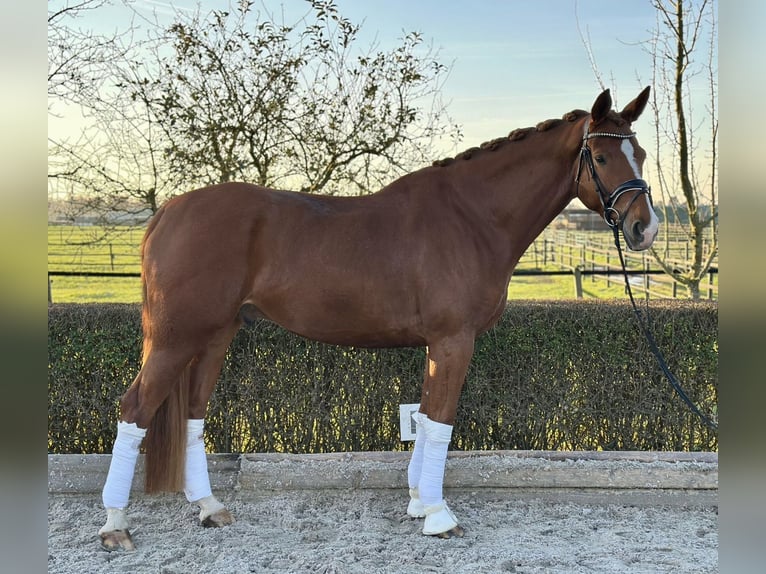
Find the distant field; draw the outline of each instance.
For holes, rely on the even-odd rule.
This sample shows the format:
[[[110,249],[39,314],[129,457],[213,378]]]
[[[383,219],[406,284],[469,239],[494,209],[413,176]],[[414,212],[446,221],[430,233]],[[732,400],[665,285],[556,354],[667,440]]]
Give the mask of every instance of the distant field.
[[[48,230],[48,270],[114,273],[140,273],[139,247],[144,231],[144,227],[122,227],[105,236],[104,230],[98,227],[84,227],[49,225]],[[129,303],[141,301],[140,279],[136,277],[66,277],[56,276],[50,278],[50,292],[52,301],[57,303],[78,302],[118,302]],[[532,276],[514,275],[508,290],[508,299],[566,299],[575,297],[574,276]],[[560,248],[557,262],[549,261],[545,255],[544,239],[539,239],[522,258],[516,270],[533,269],[562,270],[560,263],[573,255]],[[605,281],[586,277],[582,279],[583,296],[587,298],[626,298],[624,286],[620,284],[620,279],[617,275],[609,287]],[[604,241],[605,249],[609,253],[609,234],[597,232],[581,232],[591,234],[600,241]],[[613,265],[617,254],[612,247],[611,260]],[[549,253],[551,239],[547,239]]]
[[[512,277],[508,290],[508,300],[535,299],[572,299],[576,296],[573,276],[527,276],[517,275]],[[602,281],[593,281],[589,278],[583,278],[583,297],[605,299],[626,297],[624,285],[615,285],[608,286]],[[522,260],[516,269],[521,269],[525,262]]]
[[[63,271],[140,273],[139,247],[145,228],[129,227],[119,228],[104,240],[104,230],[98,227],[48,225],[48,271]],[[50,291],[52,301],[57,303],[110,302],[128,303],[141,301],[141,289],[139,277],[50,277]]]

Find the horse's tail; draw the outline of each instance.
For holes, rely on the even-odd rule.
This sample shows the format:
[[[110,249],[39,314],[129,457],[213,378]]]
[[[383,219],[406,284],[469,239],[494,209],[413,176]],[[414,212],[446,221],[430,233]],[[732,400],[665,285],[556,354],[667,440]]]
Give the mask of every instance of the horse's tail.
[[[184,472],[188,410],[188,401],[190,374],[190,365],[186,365],[179,380],[175,382],[170,394],[158,409],[151,421],[144,440],[145,458],[145,492],[152,493],[164,491],[177,492],[184,489]]]
[[[151,421],[144,439],[145,463],[145,492],[150,493],[165,491],[176,492],[184,488],[184,470],[186,443],[186,431],[188,415],[188,401],[190,377],[190,365],[186,365],[177,381],[167,381],[172,387],[170,394],[158,408]],[[147,360],[151,352],[154,320],[150,306],[150,299],[147,295],[147,285],[145,272],[141,276],[143,297],[142,314],[143,340],[143,363]],[[142,269],[146,254],[147,241],[159,222],[165,210],[160,208],[148,225],[141,247]]]

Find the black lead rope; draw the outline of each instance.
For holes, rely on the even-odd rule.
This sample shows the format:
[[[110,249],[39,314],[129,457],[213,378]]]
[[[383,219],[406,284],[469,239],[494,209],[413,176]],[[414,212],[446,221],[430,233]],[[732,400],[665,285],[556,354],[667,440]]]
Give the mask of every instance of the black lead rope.
[[[643,317],[637,306],[633,296],[620,243],[618,226],[616,225],[612,227],[614,233],[615,243],[619,256],[629,297],[640,328],[648,342],[650,349],[654,355],[661,369],[677,394],[701,420],[706,426],[714,430],[718,430],[718,424],[702,412],[698,407],[689,397],[680,384],[675,376],[670,370],[650,330],[648,311],[645,318]]]

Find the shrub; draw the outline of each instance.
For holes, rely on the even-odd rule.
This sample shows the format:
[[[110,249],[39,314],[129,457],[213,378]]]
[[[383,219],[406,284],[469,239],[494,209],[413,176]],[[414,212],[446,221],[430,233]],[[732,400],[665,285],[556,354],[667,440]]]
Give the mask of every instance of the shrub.
[[[580,300],[561,302],[513,302],[494,329],[479,337],[459,407],[451,448],[464,450],[519,449],[560,450],[717,450],[718,434],[704,426],[675,395],[643,339],[628,304],[611,301]],[[264,321],[240,330],[231,345],[206,417],[206,442],[210,452],[316,452],[406,450],[410,444],[399,442],[398,404],[419,401],[424,363],[423,349],[362,349],[337,347],[309,341]],[[119,399],[140,369],[140,305],[64,304],[49,306],[48,437],[50,453],[109,453],[115,436]],[[703,412],[717,412],[717,303],[668,300],[651,302],[652,329],[671,369]]]

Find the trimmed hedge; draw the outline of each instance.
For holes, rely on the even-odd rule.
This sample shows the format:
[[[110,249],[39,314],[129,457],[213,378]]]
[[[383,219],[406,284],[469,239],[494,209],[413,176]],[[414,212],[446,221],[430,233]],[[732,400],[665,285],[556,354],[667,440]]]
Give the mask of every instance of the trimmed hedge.
[[[451,448],[463,450],[519,449],[560,450],[718,450],[717,433],[704,427],[674,393],[643,340],[627,302],[580,300],[563,302],[513,302],[495,328],[479,338],[463,392]],[[240,330],[231,346],[206,417],[206,439],[209,452],[318,452],[404,450],[410,445],[399,441],[398,404],[418,402],[425,359],[423,349],[361,349],[338,347],[307,341],[265,321]],[[119,399],[139,370],[141,338],[140,305],[62,304],[49,306],[48,443],[49,453],[109,453],[115,437]],[[718,377],[717,304],[682,301],[651,301],[652,329],[672,371],[704,412],[717,414]]]

